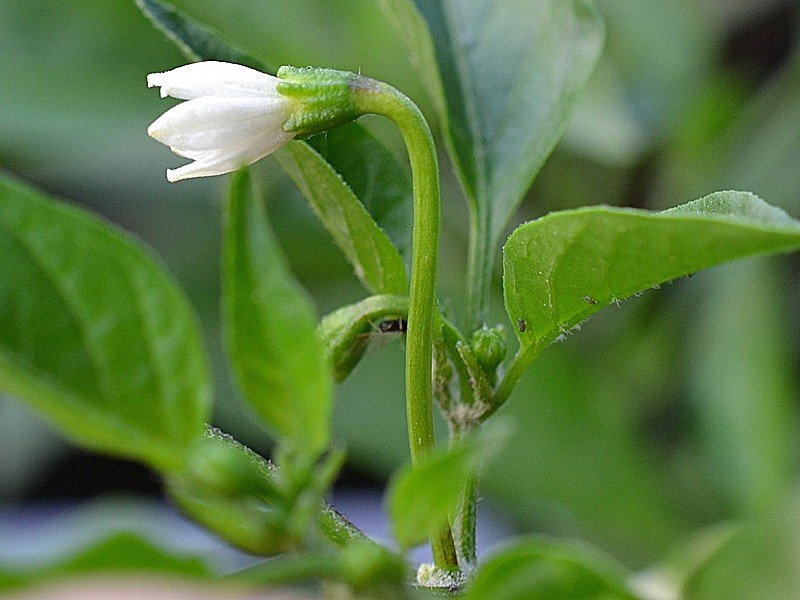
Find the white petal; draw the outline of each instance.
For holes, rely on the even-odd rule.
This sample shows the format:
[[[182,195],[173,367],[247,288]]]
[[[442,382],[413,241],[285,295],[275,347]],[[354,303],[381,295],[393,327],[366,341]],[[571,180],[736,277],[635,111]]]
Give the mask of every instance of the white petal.
[[[148,129],[148,134],[159,141],[182,151],[203,150],[218,148],[230,145],[266,130],[282,130],[282,126],[290,114],[284,101],[265,98],[212,98],[193,99],[173,107],[156,120]]]
[[[278,131],[270,131],[265,134],[257,136],[243,144],[238,144],[215,151],[204,153],[193,153],[197,160],[180,168],[172,170],[167,170],[167,179],[171,182],[191,178],[218,175],[234,171],[242,167],[247,166],[275,151],[295,136],[290,132]]]
[[[188,100],[205,96],[230,97],[278,97],[276,87],[279,80],[275,77],[237,64],[214,61],[205,61],[185,65],[167,72],[149,74],[147,78],[148,87],[161,87],[161,97],[171,96],[175,98]]]

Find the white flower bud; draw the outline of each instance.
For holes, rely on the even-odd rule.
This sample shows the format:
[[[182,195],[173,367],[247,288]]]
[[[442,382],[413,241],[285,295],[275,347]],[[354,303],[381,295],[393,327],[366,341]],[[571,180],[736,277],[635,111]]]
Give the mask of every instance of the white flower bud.
[[[148,128],[148,135],[169,146],[174,153],[195,161],[175,170],[167,170],[167,179],[172,182],[188,178],[218,175],[249,165],[280,148],[295,136],[297,132],[286,132],[283,127],[291,115],[290,101],[277,91],[278,78],[240,65],[211,61],[185,65],[164,73],[151,73],[147,79],[149,87],[160,87],[161,97],[170,96],[187,101],[168,110]]]

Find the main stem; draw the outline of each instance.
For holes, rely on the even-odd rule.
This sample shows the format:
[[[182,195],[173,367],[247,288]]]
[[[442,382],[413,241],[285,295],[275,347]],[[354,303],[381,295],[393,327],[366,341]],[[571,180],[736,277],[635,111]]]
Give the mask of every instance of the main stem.
[[[399,130],[407,147],[412,172],[414,205],[414,218],[412,238],[412,259],[406,347],[406,400],[409,440],[412,464],[416,463],[434,448],[431,365],[432,359],[432,330],[435,307],[435,287],[437,264],[440,211],[440,197],[438,164],[433,139],[426,121],[416,105],[404,95],[387,84],[366,78],[360,78],[350,83],[358,112],[383,115],[392,120]],[[435,566],[447,570],[458,570],[458,562],[450,528],[446,528],[430,540]]]
[[[493,255],[491,251],[491,243],[489,212],[486,208],[472,205],[470,215],[470,227],[468,257],[467,290],[467,301],[465,331],[468,335],[486,323],[488,312],[489,295],[493,262]]]

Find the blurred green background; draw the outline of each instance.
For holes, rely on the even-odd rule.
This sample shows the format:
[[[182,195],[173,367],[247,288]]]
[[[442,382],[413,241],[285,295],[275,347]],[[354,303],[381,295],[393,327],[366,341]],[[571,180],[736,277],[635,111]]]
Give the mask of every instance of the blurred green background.
[[[482,494],[520,531],[539,531],[587,538],[635,568],[652,563],[697,529],[731,518],[760,514],[790,498],[797,486],[800,259],[794,256],[747,261],[699,274],[605,311],[541,357],[503,410],[519,422],[506,453],[487,474]],[[661,209],[722,189],[749,189],[800,218],[800,8],[795,1],[765,0],[597,0],[607,26],[607,49],[563,140],[536,181],[517,216],[517,223],[556,209],[599,203]],[[146,74],[182,65],[182,56],[125,0],[1,0],[0,5],[0,166],[54,194],[82,204],[141,237],[158,252],[190,297],[205,326],[207,346],[215,360],[217,412],[214,423],[260,451],[268,452],[270,441],[236,395],[223,362],[218,333],[220,205],[225,177],[168,184],[163,171],[182,162],[146,135],[146,126],[169,106],[145,85]],[[220,31],[225,38],[276,64],[327,66],[357,71],[388,81],[418,101],[436,129],[434,116],[399,42],[371,0],[177,0],[174,4]],[[136,466],[82,454],[16,401],[0,399],[0,503],[11,504],[46,498],[74,499],[121,491],[153,494],[158,482]],[[378,484],[407,457],[401,349],[398,343],[370,355],[337,392],[336,433],[349,449],[346,485]],[[260,164],[271,215],[295,270],[315,298],[320,315],[360,296],[355,278],[280,170],[268,159]],[[451,312],[459,313],[466,249],[466,207],[446,158],[442,155],[445,192],[440,297]],[[506,323],[498,284],[493,304],[495,322]],[[396,148],[393,133],[379,129]]]

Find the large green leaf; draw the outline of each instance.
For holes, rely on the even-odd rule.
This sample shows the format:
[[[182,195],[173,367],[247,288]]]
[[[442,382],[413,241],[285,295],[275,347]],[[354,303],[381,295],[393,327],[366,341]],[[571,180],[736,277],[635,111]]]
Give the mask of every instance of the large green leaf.
[[[624,570],[608,558],[589,548],[576,544],[561,543],[546,539],[531,539],[519,543],[493,557],[480,568],[466,593],[465,600],[481,600],[491,598],[509,600],[635,600],[635,596],[627,589]]]
[[[208,369],[195,318],[185,298],[155,259],[136,242],[85,212],[53,201],[12,179],[0,175],[0,384],[0,388],[35,406],[70,437],[86,447],[141,460],[161,469],[179,467],[190,442],[201,433],[211,405]]]
[[[233,177],[229,196],[224,246],[224,327],[228,350],[245,399],[283,440],[296,449],[312,455],[322,451],[329,442],[332,386],[324,345],[316,333],[316,318],[309,299],[292,277],[266,220],[262,205],[253,196],[249,174],[245,169]]]
[[[580,90],[595,64],[602,44],[602,27],[590,4],[584,0],[507,1],[480,0],[468,2],[456,0],[381,0],[382,6],[403,40],[438,111],[449,151],[477,219],[483,254],[491,258],[491,251],[528,187],[561,135]],[[482,276],[488,276],[491,260]]]
[[[729,191],[715,193],[696,201],[659,213],[620,208],[596,207],[554,213],[519,227],[504,246],[504,287],[506,308],[521,343],[513,377],[547,344],[602,308],[667,281],[724,262],[751,255],[791,251],[800,247],[800,222],[791,219],[784,211],[770,206],[750,193]]]
[[[407,293],[407,283],[402,258],[382,228],[390,232],[400,248],[405,249],[410,230],[410,184],[407,175],[392,153],[364,128],[354,122],[317,138],[310,143],[293,140],[277,154],[280,163],[317,214],[368,290],[374,293]],[[216,60],[241,63],[266,72],[275,72],[274,67],[252,58],[221,39],[212,31],[161,0],[136,0],[139,7],[165,35],[175,42],[190,60]]]

